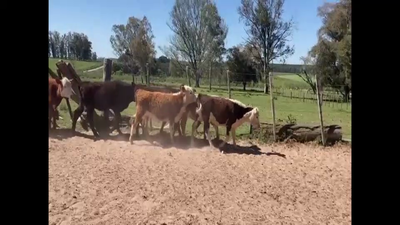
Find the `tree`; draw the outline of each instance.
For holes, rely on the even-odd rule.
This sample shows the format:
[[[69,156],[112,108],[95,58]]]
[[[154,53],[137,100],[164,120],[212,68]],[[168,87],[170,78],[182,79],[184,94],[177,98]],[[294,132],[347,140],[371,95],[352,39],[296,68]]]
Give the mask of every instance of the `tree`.
[[[154,36],[152,32],[151,24],[144,15],[143,20],[133,17],[129,17],[126,25],[121,24],[119,25],[113,25],[112,29],[115,34],[110,37],[110,42],[115,54],[119,57],[124,60],[124,62],[130,69],[133,74],[136,66],[138,66],[142,75],[142,83],[143,81],[143,75],[146,71],[146,63],[153,65],[154,61],[153,59],[156,53],[154,46],[153,40]]]
[[[96,52],[93,52],[92,55],[92,61],[96,61],[97,60],[97,56]]]
[[[69,32],[66,34],[61,35],[58,31],[49,31],[49,57],[58,58],[72,59],[85,60],[91,60],[91,54],[92,44],[86,35],[82,33],[78,33],[74,32],[73,33]]]
[[[330,86],[338,91],[342,94],[344,100],[348,102],[351,89],[351,76],[352,72],[351,65],[351,0],[341,0],[336,3],[326,3],[318,8],[318,14],[322,19],[322,24],[318,34],[318,43],[312,48],[311,52],[312,56],[316,58],[316,71],[320,77],[320,80],[325,84]]]
[[[173,66],[179,66],[181,70],[185,70],[186,65],[190,66],[195,78],[195,87],[200,87],[200,79],[203,73],[212,61],[221,55],[225,38],[227,33],[227,28],[223,19],[219,16],[217,8],[215,4],[212,0],[176,0],[170,15],[171,22],[167,24],[174,34],[170,41],[170,45],[161,49],[172,61]]]
[[[301,72],[300,73],[298,72],[296,73],[300,78],[309,85],[315,95],[316,93],[316,83],[314,78],[316,73],[315,64],[316,59],[309,53],[308,55],[304,57],[300,57],[300,60],[303,61],[303,68],[301,68]]]
[[[282,17],[283,11],[284,0],[241,0],[241,6],[239,6],[238,11],[241,20],[244,20],[247,33],[249,36],[247,42],[253,46],[262,56],[262,61],[258,62],[263,66],[264,80],[264,93],[268,93],[267,77],[270,71],[270,63],[274,60],[283,60],[283,61],[294,53],[294,47],[287,45],[288,39],[291,35],[294,27],[293,19],[285,22]]]
[[[226,63],[230,71],[233,75],[232,77],[232,81],[241,82],[242,82],[243,86],[243,91],[246,91],[246,88],[247,82],[252,81],[257,82],[256,71],[254,67],[252,65],[251,60],[242,48],[241,50],[240,47],[234,46],[228,50],[227,61]]]

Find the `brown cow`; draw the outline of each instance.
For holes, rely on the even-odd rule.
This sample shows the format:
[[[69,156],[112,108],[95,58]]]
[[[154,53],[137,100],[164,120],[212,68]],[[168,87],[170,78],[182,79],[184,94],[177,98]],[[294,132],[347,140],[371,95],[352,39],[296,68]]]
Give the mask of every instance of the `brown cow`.
[[[172,144],[174,144],[175,123],[179,122],[184,111],[187,105],[196,101],[196,96],[193,89],[190,87],[182,84],[180,88],[180,92],[176,93],[170,93],[152,92],[140,89],[135,92],[136,104],[136,111],[135,120],[131,127],[131,130],[129,138],[131,145],[133,141],[132,139],[134,131],[137,127],[139,123],[142,123],[143,119],[154,118],[160,121],[167,122],[170,124],[170,136]]]
[[[73,92],[72,87],[72,83],[71,85],[72,80],[70,80],[65,77],[60,80],[61,79],[56,79],[49,77],[49,118],[48,116],[49,122],[49,129],[51,129],[51,120],[53,120],[53,129],[56,129],[57,123],[56,125],[56,121],[59,115],[57,108],[58,106],[61,102],[63,98],[70,98]]]
[[[134,90],[138,90],[141,89],[153,92],[172,93],[177,93],[181,91],[178,89],[166,86],[150,86],[139,84],[135,84],[133,81],[132,84],[136,89]],[[151,131],[153,129],[151,117],[145,120],[147,121],[143,121],[143,122],[147,129],[149,126]],[[178,130],[179,135],[182,136],[182,132],[184,133],[185,131],[185,127],[182,127],[180,130],[179,127],[179,122],[175,124],[175,130]],[[163,122],[161,127],[160,129],[160,133],[162,132],[165,125],[165,122]],[[186,123],[187,117],[185,117],[184,126],[186,126]],[[138,129],[137,128],[136,133],[138,133]]]
[[[195,129],[198,127],[198,123],[202,121],[204,122],[204,133],[208,140],[211,147],[214,147],[211,142],[209,134],[209,128],[210,122],[215,127],[222,126],[226,126],[226,137],[225,141],[220,144],[220,148],[224,146],[229,140],[230,134],[230,130],[232,133],[233,145],[236,146],[235,138],[236,136],[235,130],[241,125],[246,122],[248,122],[256,129],[260,127],[259,116],[259,109],[256,107],[249,107],[238,101],[233,99],[228,99],[223,97],[204,95],[206,94],[199,94],[197,98],[198,109],[196,111],[197,117],[196,121],[192,126],[192,141],[193,141]]]

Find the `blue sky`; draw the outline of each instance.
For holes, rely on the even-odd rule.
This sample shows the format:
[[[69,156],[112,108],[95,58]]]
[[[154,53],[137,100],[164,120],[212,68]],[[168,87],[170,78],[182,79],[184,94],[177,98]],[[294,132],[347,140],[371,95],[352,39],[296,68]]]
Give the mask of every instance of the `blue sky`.
[[[155,37],[154,41],[156,46],[157,56],[163,55],[158,46],[163,46],[168,44],[168,40],[172,33],[166,24],[169,20],[169,15],[175,0],[115,0],[111,1],[101,0],[86,0],[82,1],[74,0],[49,0],[49,30],[56,30],[62,33],[73,31],[86,34],[92,42],[93,51],[95,51],[99,57],[116,57],[113,53],[109,39],[112,34],[111,27],[115,24],[126,24],[128,17],[133,16],[142,18],[145,14],[151,23],[153,31]],[[290,43],[295,46],[295,53],[285,62],[289,64],[296,64],[300,63],[299,57],[306,55],[309,50],[317,41],[317,31],[321,25],[321,19],[317,17],[317,7],[323,4],[327,0],[286,0],[284,8],[284,17],[287,18],[293,17],[296,24],[296,30],[294,30]],[[228,26],[229,30],[226,41],[226,46],[229,47],[243,42],[247,35],[244,29],[244,25],[239,22],[239,16],[236,10],[240,4],[240,0],[216,0],[216,2],[220,15],[224,19]]]

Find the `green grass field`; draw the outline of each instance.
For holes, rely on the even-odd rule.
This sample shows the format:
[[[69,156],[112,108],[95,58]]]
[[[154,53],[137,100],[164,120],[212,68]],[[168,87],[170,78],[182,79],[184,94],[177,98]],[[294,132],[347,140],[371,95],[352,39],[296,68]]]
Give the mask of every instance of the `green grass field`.
[[[93,69],[102,66],[103,63],[101,62],[96,62],[98,61],[92,62],[81,61],[71,60],[67,60],[63,59],[63,61],[70,62],[78,73],[83,71]],[[54,58],[53,58],[49,58],[49,61],[48,59],[50,69],[52,69],[55,74],[57,69],[56,64],[60,59]]]
[[[288,117],[294,118],[298,124],[308,124],[319,125],[319,120],[316,101],[308,100],[304,102],[297,99],[293,99],[285,97],[277,96],[275,101],[276,123],[288,123]],[[260,116],[262,122],[272,122],[271,107],[271,101],[270,96],[259,92],[249,91],[243,92],[240,84],[237,86],[233,85],[232,98],[236,99],[246,104],[259,107],[261,113]],[[327,125],[336,124],[342,126],[344,138],[351,138],[351,107],[324,107],[323,108],[324,123]],[[274,78],[274,86],[282,88],[303,88],[307,89],[307,84],[294,74],[281,74]],[[212,85],[212,91],[208,90],[208,81],[203,81],[200,88],[195,88],[198,93],[210,94],[228,97],[228,93],[225,85]],[[166,85],[177,86],[183,83],[187,83],[185,78],[165,78],[151,77],[151,83],[158,85]],[[59,107],[60,113],[64,120],[59,120],[58,124],[63,127],[71,127],[71,122],[66,103],[63,100]],[[81,80],[102,81],[102,70],[83,74],[81,73]],[[122,80],[126,82],[132,82],[132,77],[128,75],[114,75],[112,79]],[[132,116],[135,112],[135,104],[134,102],[121,114]],[[249,130],[249,125],[243,125],[238,129],[237,134],[248,134]],[[91,63],[80,62],[82,70],[86,70]],[[186,132],[188,135],[191,129],[192,121],[188,120]],[[219,131],[222,137],[225,133],[225,128],[220,127]],[[76,109],[77,105],[71,101],[72,110]],[[140,84],[140,78],[136,77],[135,82]],[[249,85],[248,89],[261,89],[258,87],[250,87]],[[153,126],[159,126],[161,123],[154,123]],[[202,131],[203,126],[199,126],[199,131]],[[101,66],[98,63],[95,67]],[[83,65],[87,66],[86,69]]]

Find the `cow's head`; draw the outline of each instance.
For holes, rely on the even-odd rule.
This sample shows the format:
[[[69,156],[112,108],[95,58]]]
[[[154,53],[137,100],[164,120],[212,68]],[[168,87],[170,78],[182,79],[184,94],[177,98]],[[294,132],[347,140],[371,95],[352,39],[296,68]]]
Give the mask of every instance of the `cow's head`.
[[[254,128],[256,129],[260,127],[259,115],[259,111],[258,107],[253,107],[255,108],[249,107],[247,107],[251,110],[244,115],[244,119],[245,117],[253,127]]]
[[[180,91],[179,93],[184,96],[183,99],[185,105],[187,105],[191,103],[196,102],[196,94],[194,89],[189,86],[182,84],[180,87]]]
[[[74,79],[69,79],[65,77],[64,76],[61,80],[62,86],[61,96],[65,98],[70,98],[73,93],[72,84],[72,80]]]

